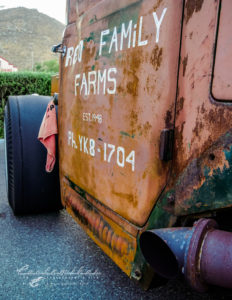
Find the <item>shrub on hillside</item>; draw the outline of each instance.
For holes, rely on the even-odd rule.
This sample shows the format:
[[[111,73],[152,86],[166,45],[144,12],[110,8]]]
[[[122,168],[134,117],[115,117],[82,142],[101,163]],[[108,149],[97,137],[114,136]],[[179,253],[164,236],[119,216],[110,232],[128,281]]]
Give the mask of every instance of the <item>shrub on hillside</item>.
[[[12,73],[0,73],[0,138],[3,138],[3,133],[4,111],[4,107],[7,100],[8,96],[13,95],[23,95],[32,94],[36,93],[42,95],[50,95],[51,91],[51,75],[46,73],[40,73],[18,72]]]
[[[56,59],[52,60],[51,60],[40,63],[36,63],[35,66],[35,70],[38,72],[56,73],[60,72],[59,71],[59,64],[58,60],[54,60]]]

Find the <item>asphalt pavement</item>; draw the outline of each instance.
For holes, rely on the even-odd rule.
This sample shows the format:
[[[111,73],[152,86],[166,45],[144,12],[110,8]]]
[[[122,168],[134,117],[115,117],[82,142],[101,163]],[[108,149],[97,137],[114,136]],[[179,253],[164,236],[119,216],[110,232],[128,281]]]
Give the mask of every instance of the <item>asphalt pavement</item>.
[[[138,285],[127,277],[101,250],[82,230],[78,224],[69,216],[65,210],[55,213],[22,217],[15,217],[10,208],[7,201],[5,182],[4,147],[3,140],[0,140],[0,264],[0,300],[8,300],[15,299],[19,300],[56,299],[60,300],[79,299],[87,300],[92,299],[173,299],[232,299],[232,292],[219,289],[215,289],[203,295],[192,291],[181,278],[170,281],[165,285],[160,287],[154,287],[147,291],[143,291]]]

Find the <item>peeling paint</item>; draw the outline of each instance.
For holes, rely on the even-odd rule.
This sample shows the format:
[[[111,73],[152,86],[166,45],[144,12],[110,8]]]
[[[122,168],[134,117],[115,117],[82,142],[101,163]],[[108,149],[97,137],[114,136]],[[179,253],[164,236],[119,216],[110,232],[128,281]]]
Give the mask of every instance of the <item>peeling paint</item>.
[[[120,131],[120,133],[123,137],[124,136],[132,138],[135,138],[135,135],[130,135],[129,133],[122,131]]]

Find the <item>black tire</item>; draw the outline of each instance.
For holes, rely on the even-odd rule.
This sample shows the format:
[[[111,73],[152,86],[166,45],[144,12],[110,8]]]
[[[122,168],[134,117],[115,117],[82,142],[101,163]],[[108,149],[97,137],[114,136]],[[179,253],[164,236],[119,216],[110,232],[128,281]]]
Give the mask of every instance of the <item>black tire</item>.
[[[6,175],[8,199],[10,205],[15,215],[20,215],[34,213],[39,213],[61,209],[59,175],[58,156],[54,169],[50,174],[45,171],[46,158],[47,152],[44,146],[39,142],[37,138],[39,130],[47,105],[51,98],[50,97],[30,95],[30,96],[10,96],[5,108],[5,119],[4,119],[6,154]]]

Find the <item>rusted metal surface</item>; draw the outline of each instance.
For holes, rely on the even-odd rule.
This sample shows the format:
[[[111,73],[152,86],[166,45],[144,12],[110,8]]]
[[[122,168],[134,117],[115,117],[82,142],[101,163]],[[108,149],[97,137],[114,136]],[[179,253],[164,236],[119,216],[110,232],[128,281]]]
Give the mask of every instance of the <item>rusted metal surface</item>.
[[[193,228],[194,230],[193,236],[191,240],[188,252],[187,262],[185,268],[185,276],[192,287],[200,292],[207,291],[208,285],[215,285],[227,288],[232,288],[232,233],[219,230],[217,230],[218,225],[213,219],[200,219]]]
[[[175,139],[174,152],[173,167],[169,190],[174,192],[175,198],[175,206],[173,213],[177,215],[185,215],[230,206],[231,202],[228,196],[230,192],[230,185],[227,179],[231,172],[231,132],[230,134],[232,111],[232,106],[228,103],[219,102],[214,99],[210,93],[213,70],[214,55],[219,9],[219,1],[187,1],[185,7],[184,15],[185,19],[183,23],[181,53],[181,61],[178,84],[178,88],[179,92],[176,105]]]
[[[79,0],[75,1],[71,0],[71,4],[73,8],[74,12],[76,8],[76,10],[77,16],[81,16],[85,13],[90,9],[102,1],[100,0]],[[78,20],[76,19],[73,21],[75,22]]]
[[[219,230],[213,230],[208,232],[203,244],[202,249],[201,261],[200,265],[201,275],[207,283],[228,288],[232,288],[232,233]]]
[[[201,219],[195,223],[192,229],[191,229],[193,233],[191,239],[189,246],[187,250],[187,255],[184,267],[184,274],[191,287],[200,292],[203,292],[207,290],[208,286],[203,277],[202,277],[200,265],[201,265],[201,258],[203,254],[202,249],[202,245],[204,245],[204,240],[207,235],[209,231],[216,227],[217,227],[217,223],[211,219]],[[213,248],[210,249],[213,251]]]
[[[120,226],[131,235],[134,237],[136,237],[138,233],[139,228],[130,223],[115,213],[113,211],[93,197],[72,182],[67,178],[63,178],[63,180],[64,184],[69,186],[83,198],[90,203],[102,213]]]
[[[96,243],[103,249],[105,253],[109,255],[115,262],[126,274],[130,276],[136,250],[136,239],[129,235],[124,229],[102,214],[87,201],[77,193],[70,187],[63,184],[62,187],[62,198],[63,204],[67,210],[74,218],[85,230]]]
[[[232,187],[231,183],[232,169],[232,104],[226,100],[230,100],[230,81],[229,66],[223,56],[228,30],[232,2],[227,0],[174,0],[126,0],[114,1],[106,0],[98,1],[70,0],[71,13],[62,44],[67,47],[66,57],[61,58],[59,112],[59,131],[60,173],[63,193],[63,201],[67,209],[101,248],[130,276],[148,286],[153,274],[145,260],[136,239],[136,235],[149,229],[172,227],[186,216],[207,213],[210,217],[218,209],[232,206]],[[211,221],[193,227],[185,245],[185,258],[180,254],[187,278],[194,287],[199,290],[204,288],[199,279],[199,252]],[[172,141],[164,133],[174,131],[173,152]],[[192,253],[188,259],[189,265],[185,263],[186,253]],[[218,30],[219,15],[222,28]],[[210,270],[203,267],[205,274]],[[225,10],[225,17],[221,16]]]
[[[183,26],[181,58],[181,62],[178,85],[179,89],[179,93],[177,101],[175,139],[175,156],[174,165],[175,173],[180,174],[192,159],[199,156],[208,148],[212,145],[212,140],[219,138],[222,131],[221,125],[228,130],[228,126],[224,125],[220,117],[219,109],[227,111],[223,106],[218,106],[210,101],[210,94],[209,89],[211,80],[214,45],[217,25],[217,17],[219,1],[204,0],[201,6],[201,10],[194,11],[192,15],[188,15],[188,6],[191,1],[187,1],[185,9],[185,18],[189,16],[188,23],[184,22]]]
[[[202,292],[207,290],[208,284],[213,285],[217,285],[228,288],[232,287],[232,233],[214,229],[217,228],[217,223],[211,219],[201,219],[192,227],[155,229],[142,233],[140,240],[140,247],[146,259],[158,274],[167,278],[172,278],[178,275],[178,268],[182,271],[190,285],[197,291]]]
[[[78,186],[118,214],[129,221],[140,226],[146,222],[151,210],[167,181],[170,163],[160,161],[159,154],[159,142],[161,130],[165,128],[173,128],[174,116],[174,109],[181,23],[176,21],[181,19],[182,7],[182,1],[129,1],[102,1],[93,8],[89,10],[74,24],[67,27],[63,43],[69,49],[66,56],[62,61],[62,76],[59,114],[62,121],[60,125],[60,144],[61,170],[62,176],[67,176]],[[80,41],[83,41],[83,49],[82,58],[74,63],[71,54],[77,45],[81,48]],[[99,76],[104,77],[105,83],[100,82]],[[157,30],[157,19],[161,24]],[[124,38],[128,29],[128,37]]]
[[[231,172],[232,162],[231,158],[232,138],[232,131],[228,130],[227,132],[214,142],[215,143],[199,157],[192,160],[178,179],[175,189],[176,201],[176,208],[175,212],[178,214],[185,214],[191,211],[194,212],[198,212],[217,209],[224,207],[228,207],[232,205],[232,199],[227,195],[231,193]],[[186,199],[182,202],[180,199]]]
[[[87,12],[92,8],[99,4],[102,1],[100,0],[67,0],[66,5],[66,16],[67,22],[68,24],[75,23],[79,21],[78,18],[82,16],[83,16],[83,14]]]
[[[163,229],[158,229],[147,231],[141,234],[140,240],[140,244],[141,250],[144,256],[148,262],[154,269],[158,274],[166,278],[170,279],[176,277],[179,271],[179,266],[184,266],[185,252],[191,238],[192,234],[189,228],[165,228]]]
[[[76,1],[68,0],[66,0],[66,20],[67,24],[73,23],[76,22],[77,16],[77,5]]]
[[[179,215],[187,216],[199,213],[206,213],[211,217],[217,209],[230,207],[232,203],[231,197],[232,143],[231,118],[232,108],[230,103],[220,102],[214,99],[210,92],[212,79],[215,46],[219,8],[219,1],[206,1],[202,1],[196,10],[186,6],[191,2],[186,2],[182,36],[181,61],[178,85],[179,92],[176,105],[176,120],[173,168],[168,186],[161,198],[158,206],[154,209],[147,223],[147,228],[156,228],[173,226]],[[220,231],[219,237],[214,229],[211,241],[206,242],[208,237],[210,237],[209,228],[216,227],[212,220],[198,224],[190,244],[188,262],[184,270],[186,278],[192,287],[199,291],[205,291],[209,283],[231,288],[231,275],[227,269],[231,269],[231,234]],[[202,244],[207,248],[203,254]],[[220,244],[220,251],[216,248]],[[221,256],[216,258],[216,253]],[[210,259],[209,268],[207,266]]]
[[[217,42],[215,63],[214,70],[214,74],[212,88],[212,93],[214,97],[219,100],[232,100],[232,72],[231,74],[232,66],[231,54],[232,52],[232,45],[231,36],[232,22],[231,1],[229,0],[221,0],[221,6],[219,28]]]

